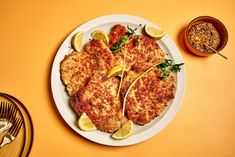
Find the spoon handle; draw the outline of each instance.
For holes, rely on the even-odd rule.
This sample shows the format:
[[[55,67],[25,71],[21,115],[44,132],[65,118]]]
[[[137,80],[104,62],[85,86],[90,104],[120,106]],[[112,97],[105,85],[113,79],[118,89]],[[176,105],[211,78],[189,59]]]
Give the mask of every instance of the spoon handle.
[[[218,54],[223,57],[223,58],[228,59],[228,58],[219,52],[215,52]]]
[[[226,59],[229,59],[227,57],[219,52],[213,48],[206,44],[203,44],[214,52],[218,54],[222,57]]]

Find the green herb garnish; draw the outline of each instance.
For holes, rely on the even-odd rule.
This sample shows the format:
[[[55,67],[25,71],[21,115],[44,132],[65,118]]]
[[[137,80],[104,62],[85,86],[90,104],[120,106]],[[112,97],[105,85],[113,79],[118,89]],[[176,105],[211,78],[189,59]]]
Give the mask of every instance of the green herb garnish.
[[[162,64],[157,65],[157,68],[161,70],[164,70],[170,66],[174,65],[173,64],[173,61],[169,59],[166,59],[165,62],[161,63]]]
[[[163,72],[161,76],[160,77],[161,80],[163,80],[167,78],[170,74],[172,72],[179,72],[181,70],[181,66],[185,64],[184,63],[174,64],[173,65],[173,61],[169,59],[166,59],[164,62],[158,65],[157,64],[157,68],[161,70]]]
[[[166,71],[163,71],[162,75],[160,77],[161,80],[165,80],[170,74],[171,72],[168,70],[164,70]]]
[[[175,72],[180,72],[182,64],[183,66],[184,64],[185,63],[181,63],[179,64],[175,64],[173,65],[171,70]]]
[[[119,50],[119,45],[117,41],[110,49],[111,51],[116,52]]]
[[[115,53],[119,51],[122,46],[129,40],[129,36],[136,34],[135,31],[138,29],[136,28],[133,29],[127,25],[128,31],[125,35],[121,36],[119,41],[116,42],[110,49],[111,51]],[[137,46],[140,42],[139,38],[138,38],[135,44],[137,44]]]
[[[136,32],[137,28],[132,29],[132,28],[127,25],[128,30],[129,31],[125,34],[129,36],[131,35],[135,35],[136,34],[135,30]]]
[[[128,35],[123,35],[125,36],[121,36],[120,40],[113,45],[113,46],[109,49],[114,52],[118,52],[118,51],[129,39]]]
[[[140,38],[139,35],[134,43],[135,47],[136,46],[140,44]]]

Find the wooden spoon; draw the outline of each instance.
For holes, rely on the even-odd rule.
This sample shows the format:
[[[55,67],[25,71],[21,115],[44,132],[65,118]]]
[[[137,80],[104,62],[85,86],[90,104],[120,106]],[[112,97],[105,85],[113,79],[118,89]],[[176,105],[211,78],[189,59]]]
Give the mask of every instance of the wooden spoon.
[[[196,37],[196,40],[201,43],[205,46],[210,49],[215,53],[226,59],[228,59],[225,55],[221,54],[221,53],[210,46],[204,43],[204,39],[200,37]]]
[[[227,57],[216,50],[208,45],[204,43],[202,44],[204,45],[210,49],[215,53],[216,53],[222,57],[226,59],[229,59]]]

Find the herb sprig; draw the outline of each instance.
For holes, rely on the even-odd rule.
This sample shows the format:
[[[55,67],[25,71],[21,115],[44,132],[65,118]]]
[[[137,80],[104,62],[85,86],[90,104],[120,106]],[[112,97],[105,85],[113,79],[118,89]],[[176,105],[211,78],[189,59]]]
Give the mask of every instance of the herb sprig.
[[[129,38],[128,35],[123,35],[125,36],[121,36],[120,40],[113,45],[113,46],[109,49],[114,52],[118,52],[119,49],[127,42],[128,42]]]
[[[157,68],[163,72],[161,76],[160,77],[161,80],[163,80],[167,78],[170,74],[172,72],[179,72],[181,70],[181,66],[185,64],[184,63],[174,64],[173,65],[173,61],[170,59],[166,59],[164,62],[158,65],[157,64]]]
[[[137,33],[134,31],[137,31],[137,28],[134,28],[134,29],[130,27],[127,25],[128,30],[126,34],[120,37],[120,40],[115,43],[110,49],[111,51],[115,53],[118,52],[123,45],[128,42],[129,38],[131,35],[135,35]],[[135,44],[136,44],[138,45],[140,41],[139,38],[138,38]]]
[[[132,28],[127,25],[128,31],[126,34],[130,36],[131,35],[135,35],[137,33],[134,31],[137,31],[137,28],[132,29]]]
[[[138,35],[137,38],[135,42],[134,43],[135,47],[136,46],[140,44],[140,37]]]

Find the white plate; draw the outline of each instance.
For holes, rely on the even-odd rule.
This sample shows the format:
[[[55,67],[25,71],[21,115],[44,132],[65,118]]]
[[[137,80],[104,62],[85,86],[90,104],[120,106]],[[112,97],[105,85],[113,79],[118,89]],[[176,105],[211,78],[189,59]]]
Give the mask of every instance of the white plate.
[[[115,146],[123,146],[135,144],[146,140],[150,138],[158,133],[167,126],[174,117],[179,108],[184,94],[185,84],[185,69],[183,65],[182,70],[176,75],[177,84],[175,98],[169,104],[169,105],[163,112],[160,116],[156,118],[148,124],[143,126],[139,126],[135,125],[134,132],[131,136],[123,140],[115,140],[110,137],[110,134],[99,131],[89,132],[84,132],[79,129],[76,123],[77,119],[75,114],[73,110],[69,104],[69,98],[66,93],[65,88],[61,81],[60,76],[60,63],[66,54],[68,54],[72,51],[70,42],[73,35],[80,31],[84,31],[84,37],[83,44],[87,43],[89,39],[92,32],[98,29],[103,31],[109,32],[113,25],[118,23],[131,26],[133,28],[138,28],[139,33],[145,24],[147,24],[157,28],[159,28],[158,26],[144,19],[135,16],[123,15],[108,15],[91,20],[83,24],[73,31],[65,40],[62,44],[57,53],[54,59],[51,74],[51,86],[54,100],[59,112],[67,124],[76,132],[82,136],[94,142],[106,145]],[[168,57],[172,59],[176,63],[182,63],[183,61],[178,49],[168,35],[157,42],[164,51],[169,54]]]

